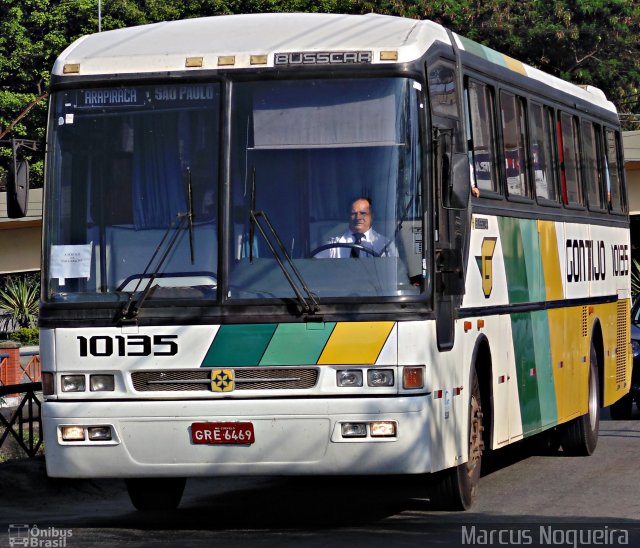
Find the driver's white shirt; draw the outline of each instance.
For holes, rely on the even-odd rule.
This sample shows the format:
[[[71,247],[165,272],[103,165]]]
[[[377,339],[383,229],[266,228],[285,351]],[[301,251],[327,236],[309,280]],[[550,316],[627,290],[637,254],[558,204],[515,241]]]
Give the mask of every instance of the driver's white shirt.
[[[371,228],[365,232],[360,244],[366,248],[370,248],[377,253],[380,254],[390,240]],[[330,248],[320,252],[315,256],[318,258],[350,258],[352,248],[348,247],[336,247]],[[335,243],[355,243],[354,235],[349,229],[341,235],[329,239],[328,244]],[[390,243],[381,255],[384,257],[397,257],[397,250],[394,244]],[[372,257],[372,255],[360,250],[360,257]]]

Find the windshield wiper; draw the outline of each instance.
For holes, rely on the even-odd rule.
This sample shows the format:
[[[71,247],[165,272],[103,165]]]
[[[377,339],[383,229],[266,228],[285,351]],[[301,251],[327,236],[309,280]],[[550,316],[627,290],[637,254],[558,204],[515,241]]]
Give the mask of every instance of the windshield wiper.
[[[195,260],[193,230],[193,222],[194,218],[193,207],[193,198],[191,174],[189,166],[187,169],[187,204],[188,210],[185,212],[178,212],[175,219],[170,224],[147,264],[128,300],[121,312],[120,320],[133,320],[137,315],[142,305],[150,293],[153,283],[157,277],[174,246],[180,233],[180,229],[186,221],[188,227],[191,263],[193,266]],[[162,256],[156,265],[139,299],[134,302],[134,296],[138,290],[142,281],[149,274],[151,265],[162,248],[167,238],[173,229],[174,232]]]
[[[255,211],[251,208],[250,215],[251,225],[250,229],[257,228],[263,237],[268,247],[296,296],[303,312],[310,314],[314,314],[319,311],[319,302],[316,295],[310,290],[299,271],[295,266],[282,241],[268,217],[265,211]],[[275,246],[258,220],[259,218],[263,219],[279,250],[297,279],[297,283],[285,266],[281,257],[278,253]],[[306,298],[302,293],[303,290],[306,294]],[[298,285],[298,282],[302,288],[302,292]]]
[[[166,230],[161,240],[156,247],[142,274],[141,274],[135,287],[131,293],[127,302],[121,311],[120,320],[131,320],[135,319],[142,305],[148,296],[152,288],[153,283],[157,277],[174,246],[180,234],[180,230],[184,224],[189,222],[190,212],[179,212]],[[165,242],[172,231],[174,231],[160,259],[157,263],[152,272],[150,269],[155,259],[163,247]],[[134,297],[138,290],[142,282],[151,271],[151,274],[138,300],[134,302]]]

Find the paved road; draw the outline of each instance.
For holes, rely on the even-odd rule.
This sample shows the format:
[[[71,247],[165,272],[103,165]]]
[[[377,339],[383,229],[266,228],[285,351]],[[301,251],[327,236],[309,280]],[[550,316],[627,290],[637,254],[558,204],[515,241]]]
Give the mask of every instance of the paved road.
[[[0,465],[0,547],[9,546],[9,525],[29,525],[30,535],[42,541],[58,541],[47,546],[294,546],[449,546],[501,544],[583,546],[590,544],[640,546],[640,421],[602,421],[598,451],[591,457],[533,456],[530,449],[521,445],[500,451],[481,481],[481,492],[474,510],[464,513],[433,512],[414,483],[393,478],[272,478],[189,481],[180,509],[165,515],[139,514],[132,509],[121,481],[52,480],[45,477],[43,461],[21,461]],[[11,529],[14,539],[26,530]]]

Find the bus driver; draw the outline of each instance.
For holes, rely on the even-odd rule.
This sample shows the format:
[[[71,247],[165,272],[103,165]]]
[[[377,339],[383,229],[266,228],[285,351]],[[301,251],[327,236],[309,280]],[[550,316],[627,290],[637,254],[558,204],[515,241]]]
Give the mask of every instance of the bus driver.
[[[377,256],[394,257],[398,255],[395,245],[389,239],[375,231],[372,227],[372,208],[371,199],[367,197],[360,197],[352,202],[350,210],[349,229],[339,236],[330,238],[327,244],[340,243],[358,244],[375,252]],[[360,256],[374,256],[359,248],[353,247],[334,247],[323,251],[317,254],[317,258],[356,258]]]

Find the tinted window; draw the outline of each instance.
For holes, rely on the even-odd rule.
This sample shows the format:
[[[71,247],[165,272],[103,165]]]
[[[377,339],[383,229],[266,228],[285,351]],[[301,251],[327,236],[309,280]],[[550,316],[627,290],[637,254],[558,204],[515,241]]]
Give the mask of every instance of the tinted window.
[[[536,187],[536,194],[540,198],[557,201],[557,196],[555,178],[555,159],[553,115],[550,109],[537,104],[532,104],[530,112],[531,150],[533,169]]]
[[[472,165],[473,176],[478,189],[499,192],[496,164],[494,110],[494,101],[493,90],[484,84],[470,80],[468,86],[468,125],[470,129]]]
[[[525,149],[525,141],[526,125],[522,98],[506,92],[501,92],[500,97],[503,138],[503,149],[508,195],[529,196],[529,190]]]
[[[575,117],[565,113],[561,113],[560,122],[561,128],[560,135],[561,167],[563,190],[563,196],[565,204],[582,205],[583,201],[578,160],[579,156],[577,124]]]

